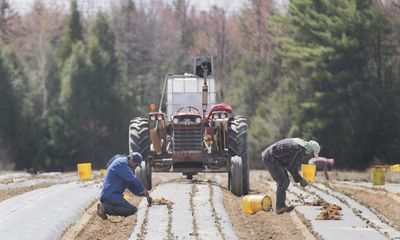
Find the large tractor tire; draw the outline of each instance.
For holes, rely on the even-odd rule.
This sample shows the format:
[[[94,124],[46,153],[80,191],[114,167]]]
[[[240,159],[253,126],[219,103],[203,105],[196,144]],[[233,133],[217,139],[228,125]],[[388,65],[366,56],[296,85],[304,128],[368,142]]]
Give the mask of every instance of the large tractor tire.
[[[152,186],[152,174],[151,167],[148,163],[147,161],[142,161],[141,166],[141,168],[139,167],[138,166],[135,170],[135,174],[138,179],[143,183],[147,190],[151,190]]]
[[[248,156],[247,133],[247,121],[244,117],[236,116],[229,121],[228,138],[228,153],[231,158],[238,155],[241,159],[242,165],[242,189],[243,187],[242,195],[248,194],[249,190],[249,160]],[[230,181],[236,176],[229,176],[229,181]]]
[[[243,194],[243,190],[244,192],[243,185],[243,169],[242,160],[239,156],[235,156],[231,158],[230,165],[230,170],[229,168],[231,178],[229,182],[230,184],[230,189],[232,193],[238,196],[244,195]]]
[[[150,150],[150,146],[151,142],[150,140],[149,133],[148,120],[144,118],[136,118],[131,121],[129,128],[129,152],[139,152],[143,157],[142,168],[137,167],[135,171],[136,176],[140,179],[147,189],[150,190],[152,186],[152,182],[151,165],[149,161],[148,157]]]
[[[149,154],[151,141],[149,135],[149,133],[148,120],[144,118],[136,118],[132,120],[131,120],[129,128],[129,152],[139,152],[143,157],[145,159],[147,158]]]

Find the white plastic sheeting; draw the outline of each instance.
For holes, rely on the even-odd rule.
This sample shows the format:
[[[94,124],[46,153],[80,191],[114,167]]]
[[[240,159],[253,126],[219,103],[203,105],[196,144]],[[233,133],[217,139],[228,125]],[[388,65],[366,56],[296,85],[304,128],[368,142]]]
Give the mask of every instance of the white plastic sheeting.
[[[49,178],[45,177],[45,178],[41,177],[37,177],[28,179],[24,179],[23,181],[15,181],[11,183],[5,184],[0,184],[0,191],[2,190],[15,189],[19,188],[35,186],[35,185],[47,183],[50,184],[59,184],[71,182],[77,180],[77,177],[74,175],[64,175],[59,177]]]
[[[214,223],[215,219],[213,217],[213,213],[210,201],[209,202],[210,196],[210,190],[208,185],[202,184],[196,184],[197,190],[193,200],[194,204],[194,216],[196,221],[197,227],[197,231],[199,235],[199,239],[205,239],[203,240],[212,239],[223,239],[215,224]]]
[[[145,199],[142,200],[138,208],[137,222],[134,230],[129,239],[136,239],[139,237],[146,239],[164,239],[168,237],[175,239],[196,239],[194,225],[196,224],[198,236],[199,239],[222,239],[221,233],[225,239],[238,239],[228,216],[223,207],[223,197],[221,189],[217,186],[211,186],[208,184],[193,184],[188,181],[175,182],[160,184],[150,195],[155,199],[164,198],[174,203],[171,209],[171,216],[169,216],[166,206],[154,206],[147,208],[147,203]],[[194,212],[192,212],[190,200],[193,186],[196,190],[192,198]],[[140,237],[142,226],[146,229],[144,235]],[[210,200],[210,186],[213,190],[213,198]],[[169,222],[166,222],[168,215],[171,219],[170,226],[168,226]],[[147,210],[147,223],[143,226],[146,216]],[[213,211],[211,201],[212,201],[215,211],[213,216]],[[221,231],[219,232],[216,224],[219,225]],[[169,230],[172,236],[167,236]],[[159,210],[164,212],[160,214]]]
[[[353,212],[355,211],[359,213],[361,217],[369,221],[370,225],[374,225],[374,228],[382,234],[386,235],[391,239],[400,239],[400,232],[395,229],[395,228],[391,226],[390,221],[383,216],[362,205],[358,202],[351,198],[339,192],[333,190],[321,184],[316,185],[320,190],[314,189],[319,193],[317,194],[322,194],[322,191],[337,199],[339,199],[343,202],[348,206],[352,208]]]
[[[148,230],[146,235],[144,239],[149,240],[160,239],[160,236],[166,236],[168,227],[169,219],[168,209],[166,205],[158,205],[150,208],[149,209],[148,215],[148,219],[157,219],[157,221],[149,221],[147,227]]]
[[[388,239],[384,235],[367,225],[367,222],[358,216],[353,211],[353,206],[350,207],[340,201],[340,199],[334,196],[318,190],[314,188],[307,187],[307,192],[299,187],[290,184],[288,191],[290,192],[287,196],[289,201],[298,203],[304,200],[306,203],[310,203],[315,200],[321,199],[331,204],[336,204],[342,208],[342,220],[314,220],[321,212],[321,207],[300,204],[294,209],[305,217],[311,224],[311,228],[324,239],[330,239],[334,240],[338,239],[345,240],[352,240],[356,239],[371,240]],[[273,182],[267,182],[275,191],[277,185]],[[371,217],[369,215],[365,215],[361,212],[360,214],[365,218]]]
[[[77,173],[66,173],[54,172],[44,173],[37,175],[33,175],[25,173],[20,173],[11,173],[0,175],[0,182],[2,182],[2,178],[4,183],[0,183],[0,192],[2,190],[14,189],[26,187],[30,187],[36,185],[45,183],[54,184],[58,184],[65,183],[78,180]]]
[[[43,188],[28,192],[6,200],[0,203],[0,233],[1,239],[58,239],[66,229],[80,217],[85,209],[99,196],[100,190],[99,186],[75,183],[56,185],[47,188]]]
[[[223,193],[220,187],[214,185],[212,186],[214,195],[213,199],[213,203],[215,208],[216,215],[219,216],[221,231],[225,239],[234,240],[238,239],[238,238],[233,228],[233,226],[228,215],[225,210],[223,203]]]

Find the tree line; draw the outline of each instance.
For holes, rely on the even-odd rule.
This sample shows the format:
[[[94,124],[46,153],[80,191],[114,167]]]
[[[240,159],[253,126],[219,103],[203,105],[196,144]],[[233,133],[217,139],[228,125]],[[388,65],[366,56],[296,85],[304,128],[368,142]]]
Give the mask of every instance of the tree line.
[[[235,113],[246,116],[249,121],[249,143],[252,167],[260,167],[260,152],[263,147],[285,137],[298,137],[317,140],[322,146],[321,155],[334,158],[338,167],[359,169],[367,167],[374,162],[396,163],[400,154],[399,57],[399,26],[400,8],[396,1],[385,4],[377,0],[291,0],[286,12],[276,11],[272,0],[249,0],[233,13],[214,6],[208,11],[200,11],[186,0],[174,0],[172,4],[154,0],[147,7],[130,0],[121,0],[105,13],[100,12],[93,16],[80,9],[76,0],[72,0],[69,12],[37,1],[31,10],[22,14],[15,11],[6,0],[0,1],[0,167],[21,169],[33,167],[44,170],[70,170],[79,162],[92,162],[96,168],[102,167],[113,154],[128,152],[128,125],[131,118],[146,114],[148,104],[159,102],[164,74],[193,72],[193,57],[199,55],[213,55],[214,69],[221,89],[223,101],[232,105]]]

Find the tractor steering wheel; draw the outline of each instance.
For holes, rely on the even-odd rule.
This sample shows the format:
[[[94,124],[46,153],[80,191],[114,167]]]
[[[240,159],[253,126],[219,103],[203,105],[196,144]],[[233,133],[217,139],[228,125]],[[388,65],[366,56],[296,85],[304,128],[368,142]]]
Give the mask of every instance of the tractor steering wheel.
[[[196,111],[197,113],[201,113],[200,112],[196,107],[190,106],[186,106],[179,108],[177,111],[178,114],[180,112],[184,109],[188,109],[188,112],[191,112],[192,109]]]

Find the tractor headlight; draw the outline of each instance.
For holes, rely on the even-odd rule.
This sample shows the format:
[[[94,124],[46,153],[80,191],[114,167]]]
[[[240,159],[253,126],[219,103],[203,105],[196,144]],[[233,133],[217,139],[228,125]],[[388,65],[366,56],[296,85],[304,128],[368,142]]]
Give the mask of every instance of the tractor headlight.
[[[221,113],[220,116],[220,118],[224,119],[225,117],[226,119],[226,114],[225,113]]]
[[[195,120],[197,124],[200,124],[201,122],[201,118],[199,117],[198,116]]]
[[[213,114],[213,119],[218,119],[218,114]]]
[[[155,115],[151,115],[150,118],[150,120],[154,121],[155,119],[156,121],[156,116]]]
[[[173,122],[174,124],[178,124],[179,122],[178,118],[173,118]]]
[[[158,115],[157,118],[159,120],[163,120],[163,116],[162,115]]]

